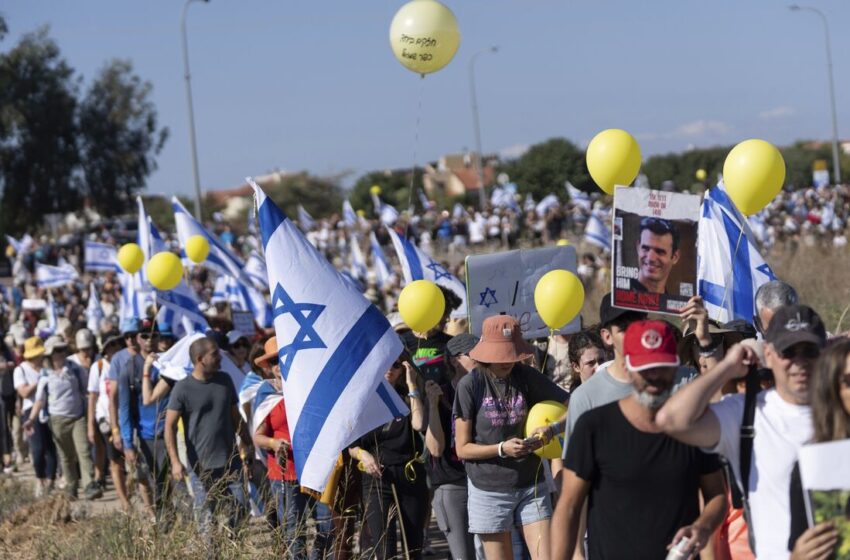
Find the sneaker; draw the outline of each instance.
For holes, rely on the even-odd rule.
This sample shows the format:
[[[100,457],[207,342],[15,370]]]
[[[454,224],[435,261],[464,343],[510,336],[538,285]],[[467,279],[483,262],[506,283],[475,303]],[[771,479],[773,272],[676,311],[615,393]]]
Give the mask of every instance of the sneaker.
[[[88,500],[92,500],[100,498],[103,496],[103,490],[97,482],[92,481],[85,489],[85,498]]]
[[[36,480],[35,485],[34,493],[34,497],[37,499],[42,498],[45,494],[45,487],[40,480]]]

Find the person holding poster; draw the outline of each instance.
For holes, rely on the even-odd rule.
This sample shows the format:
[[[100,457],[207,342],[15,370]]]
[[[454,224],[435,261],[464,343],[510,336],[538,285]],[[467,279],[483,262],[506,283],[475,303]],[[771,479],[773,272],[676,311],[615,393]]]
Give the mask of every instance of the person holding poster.
[[[612,304],[616,307],[651,312],[679,314],[696,293],[697,273],[697,260],[696,247],[700,202],[700,196],[636,188],[616,188],[613,225],[612,280]]]

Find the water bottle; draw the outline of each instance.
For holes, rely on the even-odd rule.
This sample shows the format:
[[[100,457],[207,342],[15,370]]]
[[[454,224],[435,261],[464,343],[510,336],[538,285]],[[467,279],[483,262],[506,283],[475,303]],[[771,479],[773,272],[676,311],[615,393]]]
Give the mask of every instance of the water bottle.
[[[686,537],[682,537],[678,543],[671,549],[666,557],[666,560],[685,560],[690,557],[690,552],[688,551],[690,540]]]

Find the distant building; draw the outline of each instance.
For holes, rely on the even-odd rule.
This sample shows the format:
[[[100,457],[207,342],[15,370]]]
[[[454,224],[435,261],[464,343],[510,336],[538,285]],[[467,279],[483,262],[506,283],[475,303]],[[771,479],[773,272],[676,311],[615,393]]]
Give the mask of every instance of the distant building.
[[[244,217],[250,208],[252,203],[253,189],[247,182],[237,187],[226,189],[206,191],[206,200],[216,208],[221,208],[220,213],[228,220],[234,221]],[[270,174],[254,177],[254,181],[263,189],[267,189],[280,183],[288,173],[276,171]]]
[[[475,165],[475,154],[465,153],[445,155],[436,162],[426,164],[423,179],[423,183],[426,195],[433,198],[438,192],[447,197],[459,197],[470,191],[477,191],[479,187],[478,174]],[[484,187],[491,187],[495,182],[495,167],[499,160],[496,155],[486,155],[482,158]]]

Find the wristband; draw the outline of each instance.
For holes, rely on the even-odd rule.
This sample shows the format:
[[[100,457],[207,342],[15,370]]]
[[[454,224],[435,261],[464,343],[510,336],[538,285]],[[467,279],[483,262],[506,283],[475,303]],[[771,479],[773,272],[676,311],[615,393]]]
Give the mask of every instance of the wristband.
[[[719,347],[721,343],[713,341],[707,346],[703,346],[697,343],[698,348],[698,352],[701,357],[710,357],[714,355]]]
[[[408,393],[407,396],[411,398],[420,398],[420,392],[417,390],[415,390]]]
[[[501,441],[498,445],[498,449],[497,451],[499,458],[506,458],[506,455],[503,454],[503,447],[504,441]]]

